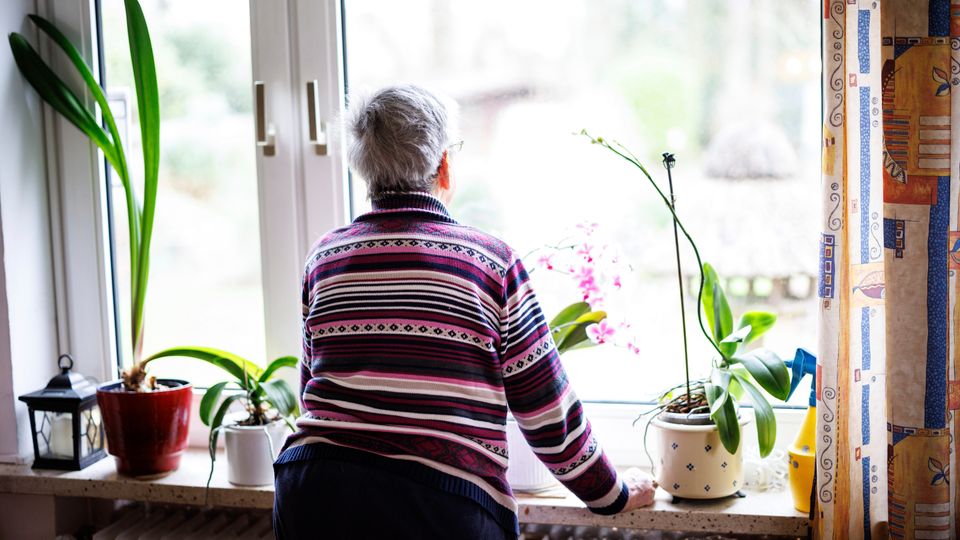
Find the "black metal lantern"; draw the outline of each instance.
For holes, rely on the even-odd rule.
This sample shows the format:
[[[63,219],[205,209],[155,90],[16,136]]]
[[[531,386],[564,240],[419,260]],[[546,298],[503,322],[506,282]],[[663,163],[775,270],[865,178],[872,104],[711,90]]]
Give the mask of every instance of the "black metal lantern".
[[[33,468],[80,470],[105,457],[103,428],[96,393],[96,385],[78,373],[71,372],[74,363],[72,358],[65,354],[57,360],[62,373],[54,377],[45,388],[18,398],[28,405],[35,457]]]

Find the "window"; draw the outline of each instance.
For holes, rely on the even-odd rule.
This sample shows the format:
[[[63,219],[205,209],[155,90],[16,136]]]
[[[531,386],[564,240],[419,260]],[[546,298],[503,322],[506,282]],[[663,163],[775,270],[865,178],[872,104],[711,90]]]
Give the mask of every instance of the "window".
[[[150,28],[157,64],[162,114],[160,183],[145,322],[144,353],[148,354],[176,345],[205,345],[229,350],[255,361],[263,361],[266,352],[260,251],[257,170],[254,140],[250,16],[247,5],[225,0],[186,1],[141,0]],[[103,0],[102,7],[103,48],[107,87],[136,177],[142,179],[140,136],[122,0]],[[115,248],[122,337],[129,330],[129,267],[122,186],[116,178],[112,185]],[[196,386],[206,386],[224,377],[218,368],[191,361],[190,365],[162,359],[151,370],[159,377],[189,378]]]
[[[347,2],[345,9],[346,69],[351,91],[413,81],[443,91],[461,103],[463,149],[452,162],[460,187],[452,209],[456,218],[504,238],[521,253],[561,240],[578,221],[597,222],[633,263],[634,271],[625,278],[624,293],[608,310],[628,318],[641,335],[639,358],[623,350],[604,348],[572,352],[563,359],[581,399],[643,402],[684,377],[671,220],[637,171],[573,133],[585,128],[597,135],[618,139],[638,154],[658,181],[667,182],[659,153],[674,151],[678,212],[699,244],[703,255],[726,279],[735,312],[768,308],[781,316],[763,344],[791,358],[795,347],[815,348],[819,162],[820,44],[818,2],[623,0],[598,3],[586,0],[466,3],[437,0]],[[578,297],[570,279],[538,269],[533,272],[540,299],[548,316]],[[687,288],[687,308],[692,373],[706,374],[711,350],[696,328],[695,295]],[[363,182],[353,187],[355,209],[365,209]],[[696,263],[689,256],[683,260],[688,282],[693,282]],[[805,404],[806,392],[798,392],[796,403]]]
[[[660,0],[591,2],[587,0],[464,3],[435,0],[336,2],[291,1],[283,6],[260,0],[239,7],[229,1],[142,0],[156,48],[163,106],[161,186],[146,323],[146,352],[182,343],[223,347],[257,360],[298,351],[298,277],[304,255],[317,235],[348,220],[348,192],[354,216],[369,208],[361,178],[347,188],[342,141],[332,120],[342,111],[345,80],[354,92],[413,81],[446,93],[461,103],[463,148],[452,160],[460,188],[451,210],[458,219],[502,237],[523,254],[564,239],[578,222],[598,222],[601,234],[619,246],[632,267],[621,294],[607,303],[610,314],[630,320],[640,338],[640,357],[613,347],[572,352],[563,359],[581,398],[598,401],[647,401],[683,376],[682,345],[670,218],[638,171],[574,133],[584,129],[624,143],[639,156],[662,186],[666,183],[660,152],[675,152],[678,211],[708,260],[724,278],[735,311],[770,309],[781,317],[763,344],[788,357],[798,345],[815,350],[820,110],[819,7],[815,0],[793,2]],[[110,99],[134,111],[121,0],[102,0],[103,49]],[[692,372],[703,376],[709,366],[710,348],[698,332],[695,315],[695,263],[682,243]],[[547,316],[580,297],[569,277],[537,268],[533,276]],[[277,154],[267,158],[254,144],[253,80],[266,81],[266,117],[277,130]],[[157,374],[183,376],[204,387],[220,374],[200,366],[157,363]],[[124,227],[114,227],[120,314],[126,316]],[[329,136],[328,154],[317,153],[309,138],[307,110],[317,110]],[[127,148],[139,149],[134,113],[126,117]],[[306,85],[316,81],[317,108],[308,107]],[[117,191],[113,213],[120,224],[122,208]]]

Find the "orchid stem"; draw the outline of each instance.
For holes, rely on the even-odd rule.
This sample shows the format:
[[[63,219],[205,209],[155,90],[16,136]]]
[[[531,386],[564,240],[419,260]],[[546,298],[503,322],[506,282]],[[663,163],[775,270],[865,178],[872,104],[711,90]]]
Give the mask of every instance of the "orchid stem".
[[[663,153],[663,162],[667,172],[670,197],[670,205],[674,215],[673,224],[673,232],[675,244],[675,251],[677,268],[678,288],[680,299],[680,305],[682,329],[684,358],[685,364],[686,402],[689,407],[691,401],[691,393],[689,364],[688,341],[684,300],[684,283],[680,256],[678,226],[676,216],[676,199],[672,179],[672,169],[676,162],[673,154],[667,153]]]
[[[656,183],[641,162],[619,143],[615,143],[622,151],[615,148],[603,138],[594,138],[585,129],[580,132],[595,144],[599,144],[632,164],[640,170],[654,188],[672,215],[675,222],[690,244],[696,258],[700,275],[700,284],[698,290],[697,309],[699,328],[713,347],[722,358],[723,354],[704,325],[702,313],[699,307],[702,303],[702,299],[705,276],[703,272],[703,263],[697,246],[676,213],[668,198]]]

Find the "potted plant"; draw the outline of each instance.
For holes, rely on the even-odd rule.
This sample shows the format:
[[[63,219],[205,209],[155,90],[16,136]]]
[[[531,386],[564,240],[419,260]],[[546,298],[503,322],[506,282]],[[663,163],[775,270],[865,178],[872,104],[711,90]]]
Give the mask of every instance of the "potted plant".
[[[124,0],[130,52],[136,89],[144,162],[144,174],[142,190],[135,189],[120,136],[103,91],[75,46],[49,21],[37,15],[29,19],[63,51],[85,83],[85,88],[97,103],[106,131],[98,121],[95,110],[89,109],[39,55],[22,34],[9,34],[9,42],[17,65],[24,77],[44,100],[99,147],[119,178],[124,188],[129,240],[131,312],[129,333],[132,364],[123,371],[121,379],[101,386],[98,390],[98,399],[110,453],[116,457],[119,473],[135,476],[159,474],[176,469],[187,442],[193,388],[184,380],[150,378],[145,371],[146,362],[141,362],[144,326],[143,318],[150,265],[150,252],[157,196],[160,143],[159,95],[153,51],[147,25],[138,0]]]
[[[670,199],[660,188],[639,160],[621,144],[592,136],[583,130],[583,135],[638,168],[663,201],[673,217],[682,308],[683,304],[682,276],[680,272],[678,230],[684,234],[697,260],[700,279],[698,290],[698,321],[700,329],[715,351],[710,376],[691,380],[687,354],[685,321],[684,326],[684,344],[685,380],[662,395],[650,423],[659,433],[659,467],[654,467],[658,483],[672,495],[685,498],[718,498],[736,493],[743,484],[741,441],[741,428],[745,423],[739,412],[739,401],[748,399],[754,409],[761,458],[770,454],[776,439],[776,420],[769,402],[761,389],[778,399],[787,399],[790,389],[790,374],[785,362],[773,352],[765,349],[747,349],[748,345],[769,330],[777,320],[775,314],[756,311],[744,313],[736,325],[720,280],[712,266],[702,261],[697,246],[677,215],[673,202],[672,176],[670,180]],[[665,154],[665,163],[669,175],[673,156]]]
[[[210,363],[223,369],[232,378],[212,385],[205,393],[200,404],[200,420],[210,428],[209,445],[212,478],[219,432],[224,431],[228,471],[228,481],[236,485],[257,486],[272,484],[274,479],[272,465],[281,447],[287,428],[293,429],[291,418],[299,412],[297,397],[285,380],[276,377],[279,369],[297,367],[298,359],[291,356],[277,358],[263,368],[239,356],[218,349],[201,347],[178,347],[162,351],[147,358],[144,363],[166,357],[189,357]],[[242,405],[241,417],[228,418],[228,412],[238,403]]]

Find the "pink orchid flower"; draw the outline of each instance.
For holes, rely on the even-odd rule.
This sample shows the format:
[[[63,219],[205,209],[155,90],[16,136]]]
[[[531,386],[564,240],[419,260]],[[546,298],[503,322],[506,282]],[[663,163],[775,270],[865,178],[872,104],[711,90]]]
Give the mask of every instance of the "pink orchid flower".
[[[586,332],[590,340],[596,344],[601,345],[612,340],[616,333],[615,329],[607,324],[606,320],[603,320],[598,323],[592,324],[587,327]]]
[[[595,282],[594,268],[592,266],[582,265],[580,267],[572,268],[571,271],[573,279],[578,282],[578,286],[582,288],[590,284],[594,284]]]
[[[578,247],[575,253],[589,263],[594,261],[593,253],[594,246],[590,244],[585,242]]]
[[[591,281],[580,284],[580,289],[583,296],[583,301],[589,301],[592,299],[599,299],[601,291],[595,282],[591,280]]]
[[[576,228],[580,230],[587,235],[592,235],[599,226],[599,223],[593,222],[583,222],[576,225]]]
[[[553,254],[544,254],[539,257],[537,261],[537,265],[548,270],[553,270],[554,268],[552,261]]]
[[[612,281],[613,286],[617,289],[621,289],[622,285],[621,276],[618,274],[613,276]]]
[[[585,297],[584,300],[586,302],[590,305],[591,310],[595,310],[602,309],[604,306],[605,298],[597,292],[597,293],[592,294]]]
[[[634,340],[630,340],[626,345],[626,347],[629,351],[635,355],[639,355],[640,354],[640,350],[638,346],[635,342]]]

